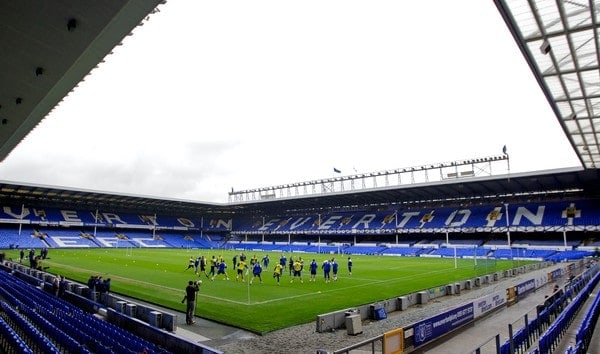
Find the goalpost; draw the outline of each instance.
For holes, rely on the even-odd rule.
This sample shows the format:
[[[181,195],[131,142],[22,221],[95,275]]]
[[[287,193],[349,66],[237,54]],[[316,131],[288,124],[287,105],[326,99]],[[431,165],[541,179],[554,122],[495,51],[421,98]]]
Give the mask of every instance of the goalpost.
[[[496,258],[486,253],[485,255],[479,256],[478,257],[477,250],[476,248],[475,250],[474,261],[474,269],[479,270],[483,269],[486,273],[493,270],[496,270],[496,264],[497,266]]]
[[[122,239],[117,238],[115,248],[120,248],[120,243],[123,241],[125,241],[126,242],[124,248],[126,257],[127,256],[132,256],[133,254],[133,246],[129,241],[125,240],[120,240]]]
[[[127,245],[125,248],[125,252],[126,256],[133,256],[133,245]]]
[[[478,247],[474,245],[473,250],[473,270],[480,270],[482,269],[486,271],[492,270],[496,270],[496,257],[491,256],[487,253],[480,256],[478,253]],[[454,269],[458,268],[458,260],[459,258],[457,253],[457,249],[456,245],[453,245],[454,255],[453,254],[454,262]]]

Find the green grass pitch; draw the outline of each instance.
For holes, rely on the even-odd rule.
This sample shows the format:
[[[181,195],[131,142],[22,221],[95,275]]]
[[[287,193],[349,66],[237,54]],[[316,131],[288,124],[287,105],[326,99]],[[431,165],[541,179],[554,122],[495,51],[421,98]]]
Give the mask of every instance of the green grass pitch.
[[[348,255],[327,255],[323,254],[287,253],[287,258],[301,256],[304,260],[303,283],[296,281],[290,283],[291,278],[286,268],[279,287],[273,277],[273,268],[282,253],[268,252],[245,252],[249,260],[255,254],[260,261],[266,253],[271,260],[269,269],[263,271],[263,283],[248,284],[248,279],[236,281],[235,271],[232,266],[232,257],[241,251],[136,248],[132,249],[52,249],[41,265],[50,273],[63,275],[69,279],[85,284],[91,275],[100,275],[104,278],[111,278],[111,292],[118,293],[179,311],[185,311],[185,306],[181,303],[188,280],[204,280],[198,296],[197,316],[245,329],[257,333],[264,333],[298,324],[314,321],[317,315],[371,303],[417,291],[441,286],[479,275],[486,274],[516,266],[513,261],[491,261],[467,259],[448,259],[388,256],[372,256],[352,255],[353,265],[352,275],[348,274],[346,263]],[[219,278],[211,281],[203,275],[197,277],[192,270],[186,270],[189,258],[201,256],[209,257],[222,255],[228,266],[227,270],[230,280]],[[334,256],[340,265],[337,282],[325,283],[320,268],[315,282],[309,282],[308,264],[314,257],[320,266],[322,261]],[[18,260],[18,251],[8,250],[6,256]]]

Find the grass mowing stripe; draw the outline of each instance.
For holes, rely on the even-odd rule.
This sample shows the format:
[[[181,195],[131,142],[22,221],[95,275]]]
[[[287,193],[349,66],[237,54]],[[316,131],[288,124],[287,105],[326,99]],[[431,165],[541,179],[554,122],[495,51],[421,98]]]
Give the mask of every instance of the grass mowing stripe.
[[[308,296],[310,295],[319,294],[330,292],[335,292],[364,287],[369,287],[373,285],[382,283],[387,282],[397,282],[404,281],[412,279],[416,277],[420,277],[428,274],[417,274],[394,279],[377,280],[369,279],[362,279],[370,281],[370,282],[352,286],[339,287],[335,289],[331,289],[322,291],[319,291],[315,293],[307,293],[299,295],[290,296],[273,299],[269,300],[250,303],[239,303],[242,304],[253,305],[257,305],[280,301],[287,300],[295,299]],[[435,273],[446,272],[446,270],[440,270],[433,272],[428,273]],[[342,279],[339,276],[338,279]]]
[[[110,276],[112,280],[116,280],[121,281],[128,284],[137,285],[141,284],[154,287],[159,287],[166,290],[171,290],[174,292],[181,292],[181,289],[174,288],[140,280],[121,276],[117,275],[111,275],[106,272],[103,276]],[[79,271],[86,271],[90,274],[94,274],[96,271],[89,269],[84,269],[80,267],[76,267],[67,265],[61,265],[62,268],[69,269]],[[45,263],[52,264],[49,260]]]

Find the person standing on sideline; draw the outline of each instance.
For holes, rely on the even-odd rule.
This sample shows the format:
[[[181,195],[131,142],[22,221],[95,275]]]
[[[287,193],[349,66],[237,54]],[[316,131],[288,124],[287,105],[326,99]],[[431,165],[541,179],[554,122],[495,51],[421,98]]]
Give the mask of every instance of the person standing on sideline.
[[[111,278],[108,278],[104,280],[104,290],[107,294],[108,293],[110,292]]]
[[[349,275],[352,275],[352,261],[351,257],[348,257],[347,263],[347,267],[348,269]]]
[[[66,291],[67,283],[63,275],[61,278],[59,284],[58,297],[64,297],[65,291]]]
[[[195,284],[191,279],[185,289],[186,294],[182,300],[181,303],[187,302],[186,309],[186,324],[191,325],[195,323],[194,317],[195,315],[196,296],[199,289],[199,285],[203,282],[199,279]]]
[[[54,277],[52,285],[53,292],[55,296],[58,296],[59,294],[60,279],[60,275],[56,275],[58,276]]]
[[[28,259],[29,257],[30,267],[31,268],[35,269],[36,268],[35,257],[35,250],[32,248],[29,250]]]

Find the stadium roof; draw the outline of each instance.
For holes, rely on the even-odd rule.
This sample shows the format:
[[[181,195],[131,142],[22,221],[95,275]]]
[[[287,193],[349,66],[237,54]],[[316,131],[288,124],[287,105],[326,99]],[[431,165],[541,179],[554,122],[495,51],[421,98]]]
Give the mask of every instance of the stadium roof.
[[[19,1],[0,1],[0,78],[0,161],[4,160],[19,142],[72,90],[137,26],[154,11],[161,0],[62,1],[19,0]]]
[[[147,196],[118,194],[113,192],[106,192],[77,189],[70,189],[65,187],[49,186],[0,181],[0,201],[13,205],[18,205],[44,207],[61,207],[70,209],[118,211],[127,212],[146,212],[152,214],[156,213],[162,215],[200,214],[221,213],[228,211],[214,203],[200,203],[193,201],[180,200],[151,197]]]
[[[201,215],[216,214],[231,215],[235,214],[274,215],[312,212],[316,213],[336,210],[361,209],[376,209],[394,206],[401,208],[429,205],[449,205],[498,202],[499,200],[505,202],[529,200],[533,202],[541,200],[592,197],[600,197],[600,170],[594,169],[571,168],[500,176],[468,177],[441,182],[423,183],[401,186],[376,188],[350,192],[341,192],[301,197],[283,198],[231,204],[202,203],[191,201],[118,194],[106,192],[79,190],[58,187],[24,184],[0,181],[0,200],[14,205],[39,206],[75,208],[83,210],[102,210],[140,212],[163,215]]]
[[[496,4],[554,112],[577,154],[583,166],[587,168],[600,168],[600,49],[598,9],[600,2],[591,0],[550,1],[546,0],[495,0]]]
[[[133,29],[158,10],[157,6],[166,0],[116,0],[97,2],[42,2],[34,0],[0,1],[0,83],[0,162],[4,159],[25,136],[118,45]],[[562,127],[585,168],[600,168],[600,64],[600,43],[596,13],[598,2],[587,0],[555,1],[542,0],[494,0]]]
[[[425,183],[310,196],[227,204],[205,203],[46,186],[20,184],[0,181],[0,201],[18,204],[60,206],[94,209],[98,208],[166,214],[183,212],[187,214],[226,213],[259,213],[270,214],[321,209],[378,207],[391,204],[446,203],[474,202],[485,198],[508,199],[519,196],[527,198],[584,194],[598,198],[600,157],[598,130],[600,119],[596,108],[600,102],[599,44],[595,2],[588,1],[494,0],[582,163],[583,169],[566,169],[489,177],[469,177],[433,183]],[[97,2],[46,2],[25,0],[0,2],[0,83],[0,161],[72,90],[136,27],[151,15],[164,0],[117,0]]]

